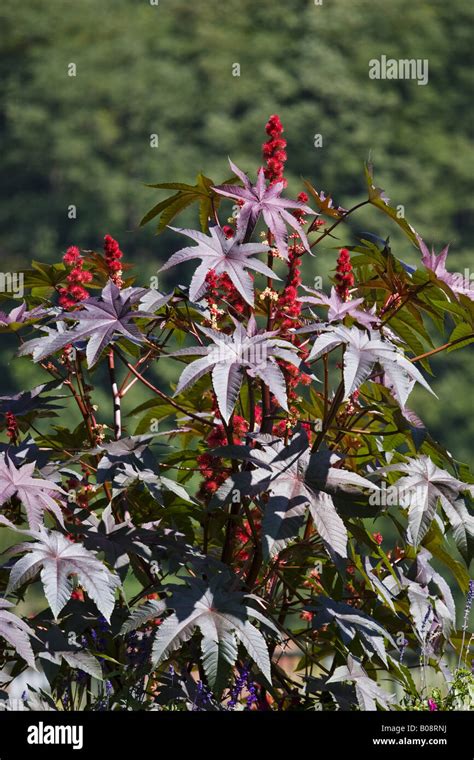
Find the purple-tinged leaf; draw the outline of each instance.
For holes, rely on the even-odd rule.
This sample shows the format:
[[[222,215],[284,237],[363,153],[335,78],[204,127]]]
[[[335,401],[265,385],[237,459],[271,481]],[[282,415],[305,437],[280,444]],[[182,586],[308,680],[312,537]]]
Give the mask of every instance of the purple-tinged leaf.
[[[453,293],[466,295],[470,300],[474,300],[474,286],[470,278],[466,278],[462,273],[456,273],[448,272],[446,268],[446,261],[449,249],[449,245],[445,246],[439,254],[435,253],[434,248],[430,251],[420,236],[418,234],[417,238],[418,244],[422,253],[422,262],[426,268],[432,271],[438,279],[447,284]]]
[[[262,634],[250,621],[249,617],[254,617],[274,633],[279,634],[271,622],[246,603],[246,596],[241,592],[229,590],[227,580],[220,576],[214,576],[208,583],[198,579],[188,579],[187,586],[174,587],[174,592],[168,606],[175,611],[159,625],[152,652],[153,663],[155,667],[191,637],[195,629],[199,629],[202,635],[201,644],[204,670],[211,689],[222,687],[221,673],[234,665],[238,655],[238,642],[240,642],[267,680],[271,684],[270,660],[266,643]]]
[[[70,575],[76,575],[78,580],[105,618],[109,620],[115,604],[115,589],[121,585],[117,575],[113,573],[91,552],[78,543],[71,542],[61,533],[40,528],[39,532],[30,532],[36,540],[22,546],[28,552],[15,563],[11,571],[7,592],[12,592],[25,582],[32,579],[39,571],[46,598],[56,619],[69,600],[73,587]]]
[[[189,295],[191,301],[195,302],[202,298],[206,289],[206,276],[212,270],[216,275],[227,274],[235,287],[245,301],[253,306],[254,300],[253,283],[246,269],[251,269],[274,279],[281,279],[265,264],[257,259],[253,258],[256,254],[268,252],[268,245],[246,243],[242,243],[240,237],[227,239],[221,228],[215,226],[210,228],[210,236],[189,229],[171,228],[175,231],[192,238],[198,245],[184,248],[173,254],[159,271],[164,271],[174,266],[193,259],[201,259],[201,264],[195,272],[190,284]]]
[[[406,474],[395,483],[401,505],[408,509],[409,541],[417,547],[428,531],[436,514],[438,503],[440,503],[460,543],[459,549],[467,551],[467,542],[474,539],[474,519],[468,512],[460,496],[464,492],[468,492],[474,497],[474,486],[463,482],[454,477],[448,472],[436,466],[426,454],[415,458],[410,458],[405,461],[384,467],[379,472],[384,473],[396,471]],[[460,530],[461,520],[464,528]]]
[[[352,317],[360,324],[368,329],[372,329],[378,325],[379,321],[375,313],[359,308],[364,302],[363,298],[345,301],[340,297],[335,288],[331,288],[331,293],[330,297],[326,296],[323,292],[314,290],[303,285],[303,289],[311,295],[299,297],[301,302],[322,306],[328,306],[327,321],[330,323],[343,320],[347,316]],[[307,332],[311,331],[311,326],[300,329],[298,332]]]
[[[178,395],[195,383],[198,379],[207,373],[212,372],[213,385],[218,401],[219,409],[225,421],[228,422],[235,404],[245,372],[250,376],[260,378],[269,388],[283,409],[287,410],[286,386],[283,374],[277,363],[277,358],[292,362],[295,366],[299,366],[300,362],[292,343],[276,338],[276,332],[256,332],[255,322],[251,319],[246,330],[242,324],[234,320],[235,330],[231,336],[208,328],[200,327],[201,331],[214,342],[206,347],[185,348],[174,352],[171,356],[180,356],[197,354],[203,357],[187,365],[180,377],[175,394]]]
[[[66,492],[54,482],[33,477],[35,463],[26,463],[18,469],[10,458],[4,455],[0,459],[0,504],[5,504],[14,496],[22,503],[25,508],[29,526],[31,530],[38,530],[43,523],[44,510],[49,510],[56,518],[63,527],[64,521],[60,506],[55,499],[65,496]]]
[[[236,175],[240,177],[244,184],[243,188],[228,185],[224,185],[213,188],[218,194],[243,202],[238,219],[237,231],[240,237],[248,239],[261,213],[266,224],[273,235],[280,255],[284,258],[288,259],[288,239],[287,224],[297,232],[305,248],[310,251],[309,244],[305,233],[299,221],[285,209],[297,209],[314,216],[315,212],[310,207],[298,201],[282,198],[281,193],[284,187],[283,182],[278,182],[270,186],[266,186],[263,167],[259,170],[256,184],[252,185],[248,177],[230,161],[231,168]]]
[[[403,409],[405,407],[407,399],[416,381],[431,393],[435,395],[421,373],[414,364],[409,361],[398,347],[384,338],[380,332],[374,330],[368,334],[354,326],[350,328],[342,326],[324,328],[324,332],[318,336],[311,350],[308,361],[315,359],[339,345],[345,345],[344,360],[344,398],[346,399],[368,379],[376,365],[380,365],[388,380],[385,384],[389,386],[393,394]]]
[[[73,329],[52,331],[47,337],[32,340],[24,344],[19,351],[19,355],[32,354],[33,360],[37,362],[75,342],[87,340],[86,356],[89,368],[93,366],[98,360],[103,349],[113,341],[122,337],[138,344],[144,342],[144,337],[132,320],[139,318],[153,318],[154,314],[144,311],[132,310],[132,305],[142,297],[146,290],[141,288],[128,288],[121,290],[110,280],[103,290],[100,297],[92,297],[81,303],[81,309],[64,314],[58,319],[76,322]]]
[[[5,609],[13,606],[12,603],[4,599],[0,599],[0,636],[27,662],[30,667],[36,670],[35,659],[30,642],[30,637],[34,636],[34,632],[22,619]]]

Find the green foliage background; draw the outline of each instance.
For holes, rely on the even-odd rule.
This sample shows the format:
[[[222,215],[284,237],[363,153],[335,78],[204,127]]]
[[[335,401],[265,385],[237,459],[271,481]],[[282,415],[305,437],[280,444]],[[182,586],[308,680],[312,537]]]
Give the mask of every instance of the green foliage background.
[[[375,163],[377,183],[386,188],[393,204],[404,204],[407,218],[430,245],[451,244],[449,269],[462,271],[471,266],[472,206],[472,30],[474,10],[471,0],[429,1],[324,0],[320,7],[311,0],[205,0],[160,0],[156,7],[147,0],[37,0],[33,3],[3,0],[0,10],[0,115],[1,153],[0,252],[3,271],[23,266],[32,258],[53,263],[69,244],[96,249],[107,232],[118,238],[128,259],[139,265],[140,279],[149,277],[178,244],[170,232],[156,239],[151,228],[139,229],[137,220],[162,197],[143,183],[193,180],[200,169],[218,182],[228,176],[227,154],[250,173],[257,169],[266,118],[275,111],[282,117],[288,141],[290,192],[302,190],[301,175],[310,179],[316,187],[335,194],[336,201],[346,207],[364,198],[363,162],[370,154]],[[460,458],[471,462],[470,445],[474,431],[471,396],[472,353],[467,350],[435,358],[433,386],[440,398],[440,405],[421,392],[412,402],[438,438]],[[420,87],[415,81],[375,81],[368,78],[368,61],[381,56],[429,59],[429,85]],[[413,264],[419,254],[375,209],[364,210],[339,236],[338,245],[354,242],[354,233],[368,230],[391,238],[396,256]],[[9,364],[10,343],[4,341],[0,359],[7,369],[2,375],[2,394],[35,383],[34,369],[28,362]],[[307,264],[307,275],[323,274],[326,289],[335,260],[334,240]],[[197,224],[194,210],[182,216],[180,223]],[[77,220],[68,220],[68,205],[77,206]],[[159,148],[150,148],[150,134],[159,135]],[[323,148],[314,148],[314,134],[323,135]],[[77,65],[77,77],[67,76],[69,62]],[[241,65],[241,77],[232,77],[232,63]]]

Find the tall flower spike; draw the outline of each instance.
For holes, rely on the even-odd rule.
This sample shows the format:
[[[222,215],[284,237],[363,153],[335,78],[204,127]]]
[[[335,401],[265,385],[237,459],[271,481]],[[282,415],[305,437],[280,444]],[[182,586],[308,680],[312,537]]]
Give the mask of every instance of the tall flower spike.
[[[244,186],[240,187],[229,185],[224,185],[212,188],[219,194],[243,202],[238,219],[237,232],[244,240],[249,238],[261,214],[270,231],[274,237],[279,251],[283,258],[288,259],[288,239],[287,224],[298,233],[306,250],[310,251],[309,244],[305,233],[298,221],[287,209],[298,209],[307,214],[315,215],[315,211],[301,202],[279,197],[285,185],[281,180],[270,186],[266,186],[264,168],[259,169],[256,185],[252,185],[247,175],[242,171],[229,159],[231,169],[241,180]]]
[[[123,254],[117,241],[108,234],[104,238],[104,249],[105,259],[108,267],[110,279],[120,288],[123,286],[122,271],[122,265],[121,261]]]
[[[266,131],[270,138],[262,145],[264,161],[266,161],[267,167],[264,171],[266,179],[269,181],[271,185],[279,181],[283,182],[284,187],[287,187],[287,182],[283,175],[284,169],[284,164],[287,159],[286,149],[286,141],[280,137],[284,130],[280,119],[278,115],[272,115],[269,119],[266,126]]]
[[[92,275],[89,271],[84,269],[84,262],[79,249],[75,246],[70,246],[67,250],[63,257],[63,261],[68,267],[72,267],[66,278],[67,282],[66,287],[59,288],[59,305],[64,308],[74,308],[80,303],[88,298],[90,293],[83,286],[92,281]]]
[[[337,263],[335,279],[337,283],[336,288],[337,293],[343,301],[349,300],[349,290],[354,284],[354,278],[350,256],[350,252],[345,248],[340,249]]]

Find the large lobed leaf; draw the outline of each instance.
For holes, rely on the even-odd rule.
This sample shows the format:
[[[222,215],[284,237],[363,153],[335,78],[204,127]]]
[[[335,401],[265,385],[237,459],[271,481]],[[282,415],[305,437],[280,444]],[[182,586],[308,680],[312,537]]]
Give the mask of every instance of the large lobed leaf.
[[[61,533],[40,528],[38,532],[30,531],[35,540],[15,547],[18,550],[23,550],[27,553],[15,563],[11,571],[7,593],[14,591],[24,583],[33,579],[39,571],[46,597],[56,619],[69,600],[73,586],[69,576],[75,575],[80,583],[97,606],[100,612],[109,620],[115,604],[115,590],[121,585],[117,575],[109,570],[94,553],[84,548],[81,544],[71,542]]]
[[[14,496],[22,503],[25,508],[29,526],[33,530],[38,530],[43,523],[43,515],[46,510],[54,514],[60,524],[64,527],[64,521],[61,509],[56,500],[67,494],[59,485],[51,481],[33,477],[36,462],[26,463],[18,469],[7,455],[0,455],[0,504],[5,504]]]
[[[246,603],[246,597],[242,592],[230,590],[227,579],[217,574],[208,583],[198,579],[189,579],[186,586],[175,587],[169,605],[174,611],[159,627],[152,651],[153,662],[156,666],[191,637],[197,627],[202,634],[201,647],[204,668],[210,688],[217,690],[223,687],[229,668],[235,664],[238,653],[238,643],[240,642],[267,680],[271,683],[270,660],[267,645],[262,633],[250,621],[250,617],[254,618],[278,635],[271,622]]]
[[[195,272],[189,287],[189,296],[191,301],[195,302],[202,298],[206,289],[206,276],[211,270],[217,275],[227,274],[235,287],[242,297],[249,305],[254,306],[254,293],[252,279],[246,270],[251,269],[276,280],[280,279],[267,265],[252,257],[256,254],[268,251],[268,245],[249,243],[243,243],[240,237],[228,239],[220,227],[214,225],[210,230],[210,236],[188,229],[171,228],[176,231],[193,239],[198,245],[184,248],[174,253],[166,263],[161,267],[160,271],[164,271],[172,267],[197,258],[201,260],[201,264]]]
[[[208,328],[200,327],[201,331],[213,342],[209,345],[186,348],[175,351],[172,356],[184,356],[196,354],[203,357],[188,364],[180,376],[175,394],[178,395],[194,384],[203,375],[212,372],[212,381],[220,412],[225,421],[229,421],[239,394],[245,372],[251,377],[258,377],[266,384],[284,410],[288,410],[285,378],[276,360],[281,359],[298,367],[301,362],[292,343],[278,338],[276,331],[266,332],[257,330],[256,319],[252,316],[248,321],[247,327],[234,319],[235,331],[230,335]]]
[[[312,347],[308,361],[316,359],[339,345],[345,346],[344,357],[344,394],[346,399],[365,382],[369,379],[376,365],[380,365],[384,373],[383,383],[390,389],[403,409],[415,382],[418,382],[431,393],[435,395],[419,370],[407,359],[399,348],[383,337],[381,333],[377,331],[366,332],[354,327],[349,328],[341,325],[336,327],[327,327],[322,334],[318,336]],[[315,330],[321,330],[320,326],[315,325]]]
[[[59,316],[59,320],[75,321],[75,325],[69,330],[60,329],[50,330],[48,336],[30,340],[21,347],[19,355],[32,354],[34,362],[38,362],[67,346],[87,339],[86,357],[89,368],[97,363],[103,349],[119,337],[126,338],[134,343],[142,343],[145,339],[133,320],[140,317],[153,318],[154,314],[147,311],[132,310],[132,306],[146,294],[146,289],[138,288],[128,288],[121,290],[110,280],[99,297],[91,297],[81,303],[81,309]]]
[[[313,216],[315,213],[312,209],[301,202],[280,197],[284,187],[284,182],[277,182],[269,186],[266,185],[263,167],[259,170],[256,184],[252,185],[247,175],[243,172],[229,160],[232,171],[241,179],[244,187],[235,187],[227,185],[218,186],[214,188],[215,192],[243,203],[238,216],[237,231],[242,238],[248,239],[261,214],[275,240],[279,253],[283,258],[288,259],[288,238],[287,225],[297,231],[305,248],[310,251],[308,240],[300,223],[287,209],[297,209]]]

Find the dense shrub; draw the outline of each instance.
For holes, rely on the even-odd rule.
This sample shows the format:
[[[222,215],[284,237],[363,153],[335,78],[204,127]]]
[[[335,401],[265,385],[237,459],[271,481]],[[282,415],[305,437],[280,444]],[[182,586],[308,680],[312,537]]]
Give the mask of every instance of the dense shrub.
[[[200,173],[195,184],[163,183],[155,187],[173,191],[142,220],[158,222],[158,232],[171,225],[183,209],[197,203],[200,230],[174,228],[179,249],[160,268],[181,267],[184,285],[165,294],[154,277],[148,288],[136,283],[117,242],[107,234],[103,254],[70,247],[60,263],[40,264],[21,274],[25,301],[0,317],[1,330],[18,336],[20,357],[29,357],[44,371],[45,384],[0,399],[5,438],[0,455],[0,519],[7,546],[1,571],[0,630],[4,656],[4,688],[28,666],[43,672],[24,695],[26,705],[68,709],[284,710],[291,709],[457,709],[472,706],[468,621],[474,588],[468,574],[474,531],[470,504],[474,483],[470,470],[434,440],[408,402],[415,383],[429,395],[430,356],[464,347],[474,340],[474,292],[469,279],[446,269],[448,251],[432,252],[374,182],[371,165],[366,167],[368,200],[348,210],[307,182],[296,201],[285,197],[286,146],[279,117],[271,116],[256,181],[231,162],[231,176],[221,185]],[[301,258],[319,255],[318,243],[333,240],[349,215],[370,204],[403,230],[421,255],[416,270],[397,257],[386,241],[367,233],[353,245],[335,249],[333,282],[325,289],[317,276],[311,287],[301,284]],[[167,362],[180,368],[176,386],[164,391],[155,371]],[[82,418],[78,427],[57,424],[58,409],[76,405]],[[123,400],[139,383],[148,399],[125,415]],[[103,366],[111,389],[108,409],[94,397]],[[457,587],[458,617],[451,585]]]

